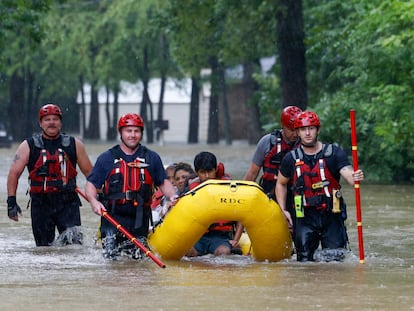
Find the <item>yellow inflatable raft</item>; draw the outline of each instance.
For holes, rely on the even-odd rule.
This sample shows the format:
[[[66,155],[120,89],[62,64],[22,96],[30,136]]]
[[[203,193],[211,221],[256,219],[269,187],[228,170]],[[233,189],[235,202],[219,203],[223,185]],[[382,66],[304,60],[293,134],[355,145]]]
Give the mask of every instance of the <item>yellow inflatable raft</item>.
[[[200,238],[211,224],[218,220],[232,220],[242,222],[250,239],[252,248],[252,256],[259,261],[277,261],[291,257],[292,251],[292,242],[287,223],[281,210],[275,201],[269,199],[257,184],[253,182],[236,180],[208,180],[184,195],[165,217],[163,222],[155,228],[154,232],[149,235],[148,242],[152,250],[160,255],[165,260],[179,260]]]

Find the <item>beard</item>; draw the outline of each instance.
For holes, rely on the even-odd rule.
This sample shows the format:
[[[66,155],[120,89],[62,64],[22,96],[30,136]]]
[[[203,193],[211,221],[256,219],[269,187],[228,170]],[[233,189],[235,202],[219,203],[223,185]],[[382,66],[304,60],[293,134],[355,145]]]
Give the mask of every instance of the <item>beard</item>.
[[[42,128],[43,135],[51,139],[55,139],[55,138],[60,136],[60,130],[55,126],[48,126],[45,131]],[[53,133],[49,132],[48,129],[51,129]]]

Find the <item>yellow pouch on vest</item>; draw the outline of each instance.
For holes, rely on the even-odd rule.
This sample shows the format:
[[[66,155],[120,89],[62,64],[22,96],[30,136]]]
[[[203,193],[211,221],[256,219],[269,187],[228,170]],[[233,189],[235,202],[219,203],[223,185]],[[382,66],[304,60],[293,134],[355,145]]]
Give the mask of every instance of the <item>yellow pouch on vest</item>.
[[[303,206],[302,201],[302,196],[300,195],[295,195],[294,198],[295,209],[296,213],[296,217],[299,218],[303,218],[304,216]]]
[[[333,203],[332,212],[335,213],[340,213],[340,199],[342,196],[341,192],[338,190],[334,189],[333,192]]]

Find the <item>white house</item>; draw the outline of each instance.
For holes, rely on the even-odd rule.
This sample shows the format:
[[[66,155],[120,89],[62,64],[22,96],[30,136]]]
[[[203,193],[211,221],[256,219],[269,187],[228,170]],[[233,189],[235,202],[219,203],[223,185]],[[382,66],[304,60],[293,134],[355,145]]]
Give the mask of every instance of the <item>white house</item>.
[[[187,78],[182,80],[167,79],[164,96],[164,119],[169,121],[169,129],[164,131],[162,143],[186,143],[188,135],[189,127],[191,87],[191,79]],[[119,108],[119,117],[123,114],[131,112],[139,113],[142,100],[142,81],[135,84],[127,82],[121,82],[121,91],[118,96]],[[204,142],[207,140],[208,118],[210,88],[208,84],[204,84],[200,95],[199,138],[199,142]],[[105,112],[105,107],[107,100],[106,90],[103,87],[98,90],[98,100],[100,107],[99,115],[100,121],[100,138],[105,140],[106,136],[107,122]],[[150,99],[153,104],[153,111],[154,119],[156,119],[158,111],[158,104],[160,93],[160,85],[161,79],[157,78],[149,81],[149,93]],[[90,85],[85,85],[84,90],[86,109],[86,119],[88,123],[90,113],[91,89]],[[114,99],[112,92],[109,96],[109,101],[112,105]],[[81,103],[81,95],[79,92],[77,100],[78,104]],[[112,112],[114,106],[110,105],[110,111]],[[80,132],[83,133],[83,128]]]
[[[191,82],[190,78],[179,80],[171,78],[167,80],[164,95],[164,119],[169,121],[169,129],[164,131],[161,143],[186,143],[188,138],[190,110]],[[134,84],[126,82],[121,82],[121,91],[118,97],[119,107],[119,116],[125,113],[132,112],[139,113],[142,100],[142,82],[138,82]],[[205,143],[207,139],[210,95],[210,84],[204,81],[199,96],[200,100],[199,115],[199,130],[198,137],[200,143]],[[98,94],[98,100],[100,107],[99,115],[100,123],[100,138],[104,140],[106,136],[107,122],[105,112],[105,107],[107,99],[106,89],[100,88]],[[160,93],[160,85],[161,79],[156,78],[149,81],[149,93],[150,99],[153,104],[153,118],[156,119],[158,110],[158,104]],[[226,70],[226,75],[232,77],[233,80],[241,79],[243,75],[243,67],[240,65]],[[268,74],[275,62],[275,57],[261,58],[261,65],[263,74]],[[84,90],[86,106],[86,120],[89,120],[90,108],[90,85],[85,85]],[[233,111],[234,115],[244,113],[241,103],[246,100],[238,98],[229,104],[236,110]],[[239,119],[233,120],[233,127],[243,128],[243,122]],[[211,74],[211,69],[203,69],[200,76],[207,76]],[[109,102],[112,104],[114,100],[113,94],[109,94]],[[81,104],[81,93],[78,94],[77,102]],[[112,113],[113,106],[109,105]],[[83,132],[81,128],[81,137]]]

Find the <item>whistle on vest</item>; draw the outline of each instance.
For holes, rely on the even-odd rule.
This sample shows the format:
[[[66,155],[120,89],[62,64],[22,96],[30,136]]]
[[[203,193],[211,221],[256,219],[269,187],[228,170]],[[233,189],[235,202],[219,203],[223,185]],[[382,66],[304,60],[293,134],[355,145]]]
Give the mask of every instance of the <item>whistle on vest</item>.
[[[296,218],[302,218],[304,217],[304,213],[302,201],[302,195],[295,195],[294,197],[294,201],[296,216]]]
[[[342,196],[340,190],[334,189],[333,192],[333,203],[332,212],[335,213],[340,213],[340,199]]]
[[[128,168],[129,167],[136,168],[146,168],[150,166],[149,164],[140,162],[131,162],[127,163]]]
[[[330,184],[329,181],[322,181],[320,182],[319,182],[312,184],[312,189],[314,190],[323,188],[329,185]]]

